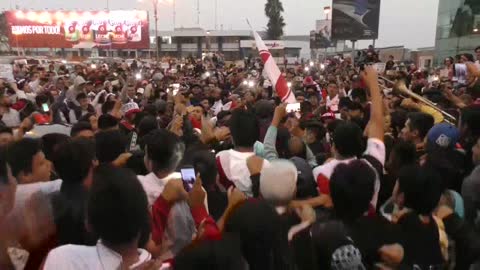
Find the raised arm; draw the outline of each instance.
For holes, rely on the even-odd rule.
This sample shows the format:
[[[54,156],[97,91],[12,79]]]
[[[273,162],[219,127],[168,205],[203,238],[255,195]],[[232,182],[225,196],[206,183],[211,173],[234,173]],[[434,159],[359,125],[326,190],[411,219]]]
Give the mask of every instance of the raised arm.
[[[276,143],[278,127],[282,119],[286,114],[286,104],[283,104],[278,106],[275,110],[274,116],[271,124],[267,131],[267,132],[264,139],[264,144],[265,158],[270,161],[273,160],[278,159],[278,153],[276,149]]]
[[[368,126],[367,134],[369,138],[375,138],[379,140],[383,141],[384,137],[384,121],[383,106],[382,97],[380,93],[380,89],[378,83],[378,76],[375,69],[371,66],[366,66],[364,71],[360,74],[362,78],[366,84],[370,92],[371,100],[371,105],[370,122]]]

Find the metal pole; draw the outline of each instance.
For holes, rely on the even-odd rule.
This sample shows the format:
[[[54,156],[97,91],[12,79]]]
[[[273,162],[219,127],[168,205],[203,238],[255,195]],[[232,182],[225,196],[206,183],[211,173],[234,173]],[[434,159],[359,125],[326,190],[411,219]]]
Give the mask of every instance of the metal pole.
[[[354,68],[355,66],[355,44],[356,40],[352,40],[351,43],[352,41],[352,64]]]
[[[197,24],[200,25],[200,0],[197,0]]]
[[[109,0],[106,0],[107,8],[108,11],[109,9]]]
[[[218,24],[217,25],[218,15],[217,11],[218,5],[218,0],[215,0],[215,30],[217,30],[217,26]]]
[[[155,29],[155,36],[156,54],[156,60],[158,63],[159,58],[158,33],[158,16],[157,12],[158,0],[153,0],[154,7],[154,11]]]
[[[175,30],[176,26],[176,0],[173,0],[173,30]]]

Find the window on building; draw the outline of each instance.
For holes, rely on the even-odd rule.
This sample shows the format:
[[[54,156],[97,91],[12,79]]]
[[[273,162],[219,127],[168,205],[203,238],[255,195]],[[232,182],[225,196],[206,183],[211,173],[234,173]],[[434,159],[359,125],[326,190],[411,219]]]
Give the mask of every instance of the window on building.
[[[241,40],[240,39],[239,37],[234,37],[228,36],[230,37],[223,37],[223,43],[237,43]]]

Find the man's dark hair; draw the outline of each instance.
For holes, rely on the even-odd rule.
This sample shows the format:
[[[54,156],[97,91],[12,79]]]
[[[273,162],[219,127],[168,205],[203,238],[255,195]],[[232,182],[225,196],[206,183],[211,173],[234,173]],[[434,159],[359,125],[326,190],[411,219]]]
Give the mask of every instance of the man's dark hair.
[[[42,145],[42,150],[45,155],[46,159],[52,161],[53,157],[54,154],[59,145],[69,140],[71,138],[70,137],[64,134],[56,133],[51,133],[49,134],[43,135],[41,139]]]
[[[339,101],[339,106],[338,104],[339,109],[348,108],[349,106],[352,102],[350,98],[346,97],[341,97]]]
[[[367,101],[367,99],[366,90],[362,88],[356,88],[351,90],[351,96],[352,100],[359,99],[360,102],[363,103]]]
[[[0,149],[0,185],[5,185],[9,183],[7,167],[7,158],[5,149],[1,148]]]
[[[480,50],[480,46],[476,47],[474,51],[476,52]]]
[[[77,121],[81,122],[80,121],[86,122],[90,122],[90,117],[92,116],[96,116],[96,114],[94,113],[88,113],[84,115]]]
[[[108,163],[113,161],[118,158],[120,154],[124,153],[127,145],[127,139],[121,131],[117,130],[110,130],[106,131],[102,131],[95,134],[96,147],[96,151],[97,157],[100,163]]]
[[[411,142],[401,141],[397,141],[393,147],[392,152],[394,152],[397,164],[401,167],[414,164],[416,161],[416,149],[415,145]]]
[[[98,120],[98,129],[100,130],[104,130],[116,127],[119,123],[119,120],[113,116],[109,114],[104,114],[100,116]]]
[[[360,103],[356,102],[353,102],[349,104],[348,109],[350,111],[354,111],[358,110],[363,112],[363,107]]]
[[[398,134],[402,129],[404,127],[407,120],[407,116],[408,114],[405,110],[401,109],[393,111],[390,115],[391,119],[391,126],[394,137],[398,137]]]
[[[480,135],[480,121],[477,119],[480,119],[480,108],[478,107],[468,107],[461,110],[461,120],[462,128],[466,128],[468,132],[468,136],[472,137],[473,138],[478,138]],[[475,142],[477,141],[475,140],[471,140]]]
[[[62,185],[81,184],[82,182],[87,176],[94,160],[96,159],[95,146],[94,142],[91,140],[82,138],[78,138],[63,143],[58,146],[53,156],[53,160],[52,160],[58,175],[63,181]]]
[[[241,245],[239,237],[235,234],[224,233],[221,240],[211,241],[201,241],[193,242],[189,247],[182,250],[179,254],[175,256],[175,269],[179,270],[204,269],[217,270],[227,269],[232,270],[241,270],[245,268],[241,250]],[[210,259],[215,257],[215,260]]]
[[[145,240],[144,235],[149,233],[150,227],[150,222],[147,197],[143,188],[136,176],[129,170],[116,168],[109,166],[102,166],[95,170],[93,184],[90,190],[87,206],[87,213],[88,221],[96,235],[107,245],[117,245],[128,244],[138,238]],[[139,247],[144,245],[144,241],[140,240]]]
[[[340,219],[345,220],[352,221],[361,216],[369,209],[370,203],[374,193],[375,180],[376,176],[375,171],[367,164],[363,161],[359,160],[355,160],[347,164],[340,164],[336,166],[332,175],[330,178],[330,191],[336,214]]]
[[[86,94],[82,92],[83,93],[79,93],[76,97],[76,99],[77,101],[81,99],[86,99],[87,97],[87,95]]]
[[[90,123],[89,122],[81,121],[74,124],[71,129],[70,136],[73,137],[77,136],[79,133],[85,130],[89,130],[93,132],[93,129]]]
[[[404,206],[413,210],[418,214],[429,215],[437,206],[443,190],[442,179],[441,175],[432,168],[430,167],[414,165],[404,167],[400,171],[398,180],[399,192],[404,193]]]
[[[242,110],[235,110],[232,114],[230,121],[230,129],[234,144],[237,147],[253,147],[254,143],[258,140],[260,133],[258,121],[252,113]]]
[[[112,111],[115,105],[115,101],[113,101],[109,100],[111,101],[106,101],[101,107],[102,114],[107,114]]]
[[[148,160],[152,161],[152,169],[154,173],[165,172],[171,172],[175,170],[181,160],[182,160],[185,149],[184,145],[178,137],[174,134],[168,131],[162,129],[158,129],[153,131],[146,135],[145,140],[146,153]]]
[[[342,157],[347,158],[361,155],[364,149],[363,133],[360,127],[356,124],[352,122],[345,122],[339,124],[335,129],[333,133],[333,140],[335,148]]]
[[[7,154],[7,161],[10,166],[13,176],[16,177],[22,172],[27,174],[32,172],[32,168],[33,158],[36,154],[42,151],[42,145],[40,140],[28,138],[25,138],[21,140],[16,142],[9,146]]]
[[[4,125],[0,125],[0,134],[5,133],[9,133],[9,134],[13,135],[13,130],[11,128]]]
[[[420,138],[424,138],[427,134],[429,130],[433,127],[434,123],[434,118],[430,115],[425,113],[419,112],[408,113],[407,117],[409,121],[410,125],[409,127],[411,131],[417,130],[419,134]]]
[[[149,115],[147,115],[140,121],[137,127],[138,131],[138,136],[141,137],[145,136],[146,135],[150,132],[159,128],[157,119],[153,116]]]

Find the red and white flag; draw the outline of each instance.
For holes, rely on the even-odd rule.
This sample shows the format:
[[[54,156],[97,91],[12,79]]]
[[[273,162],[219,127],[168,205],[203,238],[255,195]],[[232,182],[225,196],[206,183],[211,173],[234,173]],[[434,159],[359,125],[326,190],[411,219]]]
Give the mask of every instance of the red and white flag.
[[[285,78],[282,74],[275,61],[264,42],[257,32],[252,29],[253,34],[256,42],[256,47],[258,48],[260,56],[264,64],[264,69],[277,94],[281,99],[285,103],[297,103],[296,99],[294,95],[288,86]]]

